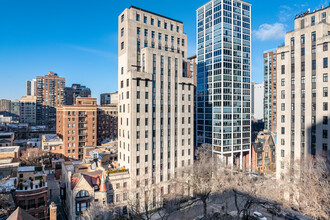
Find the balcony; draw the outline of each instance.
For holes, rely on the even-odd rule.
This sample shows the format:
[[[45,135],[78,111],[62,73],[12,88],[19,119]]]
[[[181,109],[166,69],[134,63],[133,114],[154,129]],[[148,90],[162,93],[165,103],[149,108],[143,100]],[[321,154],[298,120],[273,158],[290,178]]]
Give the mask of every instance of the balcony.
[[[85,142],[86,141],[86,137],[84,136],[79,136],[79,142]]]
[[[80,129],[87,129],[87,128],[86,124],[79,124],[78,127]]]

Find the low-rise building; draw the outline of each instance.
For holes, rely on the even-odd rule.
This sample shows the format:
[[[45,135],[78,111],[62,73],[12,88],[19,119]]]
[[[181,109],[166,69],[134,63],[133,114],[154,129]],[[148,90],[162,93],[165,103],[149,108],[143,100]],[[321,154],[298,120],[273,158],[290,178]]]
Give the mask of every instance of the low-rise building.
[[[127,205],[129,185],[129,177],[128,170],[117,167],[118,168],[113,168],[102,167],[101,163],[96,160],[91,160],[96,162],[89,163],[76,161],[70,162],[62,162],[62,174],[61,197],[63,204],[69,219],[83,219],[92,203],[94,203],[114,205],[120,209],[125,207]]]
[[[14,141],[14,145],[20,146],[22,148],[20,149],[35,148],[40,148],[41,146],[41,142],[39,138],[32,138],[28,139],[15,139]]]
[[[7,146],[12,146],[14,142],[14,133],[12,132],[0,132],[0,147]]]
[[[13,159],[12,162],[17,162],[19,160],[20,154],[20,147],[18,146],[9,146],[5,147],[0,147],[0,159]]]
[[[266,130],[259,133],[254,143],[252,143],[252,171],[258,172],[260,173],[271,172],[275,172],[276,170],[276,152],[275,141],[276,137],[275,133]]]
[[[44,151],[50,152],[53,155],[57,157],[55,158],[64,158],[65,153],[64,148],[63,142],[61,138],[56,134],[43,134],[45,135],[41,135],[41,149]]]
[[[44,167],[30,166],[25,167],[18,167],[17,173],[18,183],[17,188],[15,192],[15,199],[16,205],[23,209],[28,213],[38,219],[45,219],[47,216],[47,193],[48,189],[47,182],[47,176],[44,170]]]

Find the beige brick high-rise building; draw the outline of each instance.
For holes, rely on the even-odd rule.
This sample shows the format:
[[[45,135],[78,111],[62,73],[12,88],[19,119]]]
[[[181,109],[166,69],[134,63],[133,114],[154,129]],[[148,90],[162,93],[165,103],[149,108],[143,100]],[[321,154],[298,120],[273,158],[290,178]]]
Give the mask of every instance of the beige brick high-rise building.
[[[187,76],[186,62],[187,48],[187,37],[183,30],[183,23],[179,21],[132,6],[120,14],[118,24],[119,31],[118,35],[119,97],[119,111],[118,115],[119,137],[119,163],[130,170],[132,184],[130,184],[133,189],[137,189],[134,197],[142,201],[147,199],[144,195],[152,195],[153,200],[158,200],[157,194],[162,195],[171,192],[171,186],[166,182],[176,176],[178,169],[193,163],[194,129],[194,117],[193,113],[194,101],[194,92],[193,79]],[[152,188],[157,184],[157,188]]]
[[[37,76],[36,80],[37,82],[37,89],[36,93],[37,97],[37,125],[47,125],[51,129],[56,129],[56,108],[64,105],[64,100],[65,78],[60,78],[56,73],[49,71],[49,74],[44,76]]]
[[[277,49],[277,127],[278,133],[276,153],[277,151],[277,177],[280,178],[282,173],[292,166],[294,161],[305,157],[310,154],[326,153],[329,157],[329,99],[328,89],[330,85],[328,80],[329,68],[328,60],[330,56],[328,45],[330,41],[330,7],[326,7],[312,12],[306,12],[295,17],[295,29],[285,35],[285,45]]]
[[[86,146],[96,146],[97,142],[97,107],[96,98],[85,98],[77,97],[75,105],[57,107],[57,134],[63,139],[64,151],[65,152],[64,156],[75,159],[83,159],[83,148]]]

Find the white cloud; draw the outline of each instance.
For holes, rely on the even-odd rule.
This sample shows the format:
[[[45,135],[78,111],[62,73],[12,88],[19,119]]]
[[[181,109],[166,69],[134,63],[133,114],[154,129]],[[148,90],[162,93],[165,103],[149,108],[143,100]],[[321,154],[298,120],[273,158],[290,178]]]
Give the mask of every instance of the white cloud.
[[[276,23],[272,24],[263,24],[259,26],[258,30],[254,30],[253,33],[256,38],[257,39],[263,41],[272,40],[276,40],[283,39],[285,34],[286,33],[284,24],[280,23]]]

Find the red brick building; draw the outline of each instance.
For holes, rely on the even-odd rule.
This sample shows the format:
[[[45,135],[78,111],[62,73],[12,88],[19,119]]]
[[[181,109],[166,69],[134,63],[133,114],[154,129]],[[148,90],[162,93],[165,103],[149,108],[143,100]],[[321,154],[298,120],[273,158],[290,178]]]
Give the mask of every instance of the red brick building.
[[[64,149],[64,156],[69,158],[78,159],[83,159],[83,148],[86,146],[96,146],[97,142],[97,102],[96,98],[85,98],[77,97],[75,105],[64,106],[57,108],[57,133],[63,141]]]
[[[266,131],[262,131],[264,132],[259,132],[259,133],[254,143],[252,143],[252,160],[251,158],[252,166],[252,171],[260,173],[269,172],[267,171],[274,172],[276,171],[276,165],[275,158],[276,154],[275,149],[275,134],[272,132]]]
[[[44,172],[42,167],[28,166],[30,167],[18,167],[17,177],[18,179],[18,183],[17,188],[15,192],[15,199],[16,205],[25,210],[29,214],[39,219],[43,219],[47,218],[47,193],[48,189],[46,179],[46,175]]]

